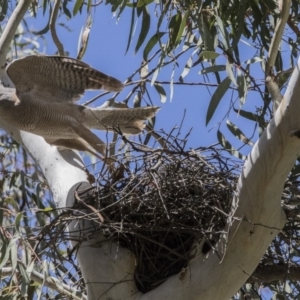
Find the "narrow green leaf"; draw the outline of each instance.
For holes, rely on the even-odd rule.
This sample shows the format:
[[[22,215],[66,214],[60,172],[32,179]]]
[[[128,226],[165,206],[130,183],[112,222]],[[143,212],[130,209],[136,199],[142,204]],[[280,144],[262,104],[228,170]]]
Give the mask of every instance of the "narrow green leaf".
[[[252,121],[257,122],[263,121],[259,115],[255,114],[254,113],[239,109],[240,110],[233,108],[233,110],[241,116],[247,119]]]
[[[14,242],[11,247],[10,256],[11,265],[13,269],[14,271],[17,265],[18,246],[16,242]]]
[[[237,20],[236,18],[237,24],[237,31],[234,32],[234,34],[232,34],[233,37],[231,45],[231,49],[237,49],[237,46],[241,39],[240,39],[244,29],[244,28],[245,27],[240,25],[244,23],[244,14],[246,3],[246,1],[239,1],[238,4],[239,6],[237,14]]]
[[[238,92],[240,100],[240,104],[243,105],[244,105],[245,101],[246,101],[247,93],[248,92],[246,79],[243,73],[238,69],[237,82],[238,88]]]
[[[75,3],[74,7],[73,8],[73,16],[75,16],[78,12],[81,7],[82,7],[84,0],[77,0]]]
[[[178,13],[172,17],[169,23],[170,35],[170,49],[168,50],[171,50],[176,47],[175,46],[177,38],[181,24],[182,20],[182,16],[181,13]]]
[[[37,32],[34,32],[34,34],[38,35],[42,35],[47,33],[49,31],[50,27],[50,20],[52,12],[52,8],[50,5],[50,15],[48,23],[43,29]]]
[[[91,12],[90,11],[91,6],[92,4],[92,0],[88,0],[87,7],[87,13]]]
[[[236,81],[235,77],[232,70],[232,63],[231,65],[227,59],[226,66],[226,70],[228,75],[232,82],[235,86],[239,86],[238,85]]]
[[[166,93],[164,89],[160,84],[156,83],[154,83],[154,86],[158,93],[159,93],[161,102],[164,103],[166,102],[167,96],[166,98]]]
[[[128,50],[132,40],[133,31],[134,27],[135,16],[135,12],[136,8],[134,6],[132,9],[131,19],[130,30],[129,34],[128,41],[125,53],[127,53]]]
[[[9,186],[10,190],[15,184],[16,178],[18,175],[18,173],[14,172],[10,179]]]
[[[191,11],[187,10],[184,15],[184,17],[183,17],[181,22],[180,25],[177,35],[176,40],[175,38],[174,48],[176,48],[179,44],[181,40],[182,36],[183,33],[185,28],[186,28],[188,17],[189,19],[190,12]]]
[[[227,151],[232,155],[242,160],[245,160],[246,158],[246,156],[242,155],[239,151],[234,148],[220,131],[218,129],[217,136],[219,142],[223,147],[226,151]]]
[[[172,102],[174,90],[174,83],[173,85],[174,79],[175,70],[175,66],[174,64],[173,69],[171,74],[170,87],[170,102]]]
[[[151,131],[147,133],[147,134],[143,143],[145,145],[147,145],[148,144],[151,137],[151,136],[150,132],[154,131],[153,130],[155,125],[156,119],[156,117],[155,116],[153,117],[152,118],[148,120],[148,122],[147,126],[148,126],[150,130]]]
[[[26,175],[24,171],[22,171],[20,172],[21,180],[21,186],[22,196],[24,203],[27,203],[27,197],[26,184],[25,180],[26,181],[25,179]]]
[[[163,10],[160,14],[157,24],[157,32],[159,32],[159,29],[164,19],[166,14],[169,12],[169,8],[172,2],[173,1],[166,1],[166,4],[165,2]]]
[[[7,13],[8,7],[8,1],[6,0],[0,0],[0,9],[1,7],[0,16],[0,22],[2,22],[5,18]]]
[[[153,0],[139,0],[137,4],[137,7],[140,7],[145,6],[155,1]]]
[[[11,249],[14,247],[17,247],[17,243],[15,242],[19,239],[17,238],[12,238],[9,243],[4,254],[3,252],[2,255],[0,265],[0,271],[7,262],[9,258],[11,253]]]
[[[43,8],[43,14],[44,16],[47,9],[47,5],[49,4],[49,1],[47,0],[43,0],[43,6],[42,4]],[[63,6],[67,4],[68,1],[66,0],[64,0],[63,5]]]
[[[151,85],[153,85],[154,84],[159,73],[161,69],[161,67],[163,64],[165,59],[165,55],[162,53],[163,54],[159,57],[159,61],[152,77],[151,81]]]
[[[202,57],[203,59],[212,60],[218,57],[219,55],[220,57],[220,54],[212,51],[202,51],[199,56],[200,58]]]
[[[39,209],[44,210],[45,208],[45,207],[42,202],[39,196],[39,189],[37,185],[37,190],[35,195],[35,193],[31,193],[31,197],[32,199],[35,203]]]
[[[127,0],[123,0],[120,6],[118,6],[118,4],[116,5],[116,9],[119,7],[118,14],[116,17],[116,19],[119,19],[121,15],[125,8],[126,6],[127,8],[127,4],[129,4]],[[135,4],[131,7],[134,7],[136,3],[133,3]]]
[[[184,51],[188,50],[194,43],[195,38],[195,34],[191,32],[187,32],[187,35],[183,46],[182,49]]]
[[[67,6],[68,2],[68,0],[64,0],[62,5],[63,11],[68,18],[71,19],[72,17],[72,15],[70,11]],[[43,8],[46,9],[46,6]],[[47,2],[46,0],[44,1]]]
[[[77,59],[81,60],[83,57],[86,51],[88,45],[89,37],[90,32],[92,24],[92,18],[91,14],[90,14],[84,26],[81,30],[79,39],[78,44],[78,50]]]
[[[226,123],[227,127],[232,134],[238,139],[244,143],[249,145],[252,146],[254,145],[254,143],[244,135],[244,133],[234,124],[231,121],[227,120]]]
[[[201,13],[201,16],[197,18],[198,28],[202,37],[204,41],[205,49],[208,51],[213,51],[215,50],[214,43],[214,37],[210,31],[206,23],[206,20],[203,19],[203,15]]]
[[[32,2],[31,6],[29,11],[32,17],[33,16],[35,18],[36,18],[38,6],[38,3],[36,2]]]
[[[255,63],[262,62],[264,59],[264,57],[253,57],[253,58],[246,61],[241,64],[246,65]]]
[[[143,11],[144,7],[137,7],[137,11],[136,9],[137,13],[138,18],[139,18]]]
[[[30,283],[31,280],[25,269],[22,264],[18,264],[17,267],[18,271],[19,270],[21,277],[21,294],[23,297],[27,295],[28,293],[28,287]]]
[[[180,81],[183,81],[183,78],[188,75],[189,72],[192,66],[193,61],[192,58],[193,57],[190,57],[187,62],[185,66],[183,71],[180,76]]]
[[[136,54],[143,43],[149,31],[150,25],[150,16],[147,7],[144,7],[143,9],[142,24],[141,29],[137,43],[135,50],[135,52]]]
[[[18,213],[16,218],[15,221],[15,227],[18,233],[20,233],[20,224],[21,220],[23,217],[23,212],[19,212],[21,213]]]
[[[228,33],[225,27],[222,19],[218,16],[217,17],[217,22],[219,29],[220,30],[223,42],[224,45],[226,50],[229,50],[229,38]]]
[[[141,93],[142,92],[138,91],[133,100],[133,106],[136,107],[141,107],[141,100],[142,98]]]
[[[144,49],[143,56],[143,57],[146,62],[148,55],[153,48],[158,42],[160,39],[165,33],[163,32],[159,32],[155,34],[149,39],[149,40],[147,44]]]
[[[226,77],[219,85],[215,92],[214,93],[208,107],[206,118],[206,126],[209,123],[215,112],[215,111],[219,104],[222,98],[230,86],[231,82],[230,78],[228,77]]]
[[[111,146],[109,148],[109,155],[110,157],[114,157],[116,152],[116,147],[118,138],[118,134],[115,132],[114,131],[113,136],[111,143]]]
[[[203,69],[198,73],[201,74],[205,74],[213,72],[213,73],[221,71],[225,71],[226,70],[226,66],[224,65],[216,65],[214,66],[208,67]]]
[[[3,200],[1,198],[0,201],[0,224],[4,224],[3,221],[3,212],[4,212],[3,208],[4,204],[6,206]],[[0,237],[0,241],[1,243],[1,239]]]
[[[167,142],[165,138],[160,135],[155,131],[151,131],[151,129],[147,135],[149,135],[153,137],[154,137],[155,140],[160,144],[161,148],[163,148],[167,147],[166,144],[167,146]]]
[[[46,207],[45,209],[41,209],[38,211],[45,212],[50,212],[54,210],[52,207]]]

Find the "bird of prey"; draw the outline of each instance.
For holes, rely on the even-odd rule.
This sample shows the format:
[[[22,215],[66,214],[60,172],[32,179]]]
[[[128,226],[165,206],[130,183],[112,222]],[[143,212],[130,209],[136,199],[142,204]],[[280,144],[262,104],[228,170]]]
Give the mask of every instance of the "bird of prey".
[[[42,136],[49,144],[82,151],[87,151],[99,157],[99,153],[104,156],[106,155],[106,144],[89,129],[107,130],[117,126],[124,134],[139,134],[145,127],[144,120],[153,117],[159,108],[152,106],[137,108],[92,108],[72,103],[83,95],[85,90],[96,89],[118,92],[122,90],[124,86],[119,80],[104,74],[92,68],[87,64],[75,59],[66,57],[33,55],[12,61],[6,68],[6,72],[15,86],[16,92],[10,97],[0,97],[0,117],[18,129]]]

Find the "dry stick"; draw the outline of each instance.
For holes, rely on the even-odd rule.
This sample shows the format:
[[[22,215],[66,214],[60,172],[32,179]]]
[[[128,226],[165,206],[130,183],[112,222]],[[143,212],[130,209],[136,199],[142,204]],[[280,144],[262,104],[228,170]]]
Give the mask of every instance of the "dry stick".
[[[101,223],[105,222],[103,217],[100,213],[99,210],[95,209],[93,206],[89,205],[82,200],[78,194],[78,193],[79,192],[75,191],[75,199],[91,210],[91,211],[97,215]]]
[[[51,35],[54,42],[58,50],[58,52],[60,56],[64,56],[65,54],[63,45],[60,41],[57,35],[55,25],[59,10],[61,0],[56,0],[54,6],[50,20],[49,26],[51,31]]]

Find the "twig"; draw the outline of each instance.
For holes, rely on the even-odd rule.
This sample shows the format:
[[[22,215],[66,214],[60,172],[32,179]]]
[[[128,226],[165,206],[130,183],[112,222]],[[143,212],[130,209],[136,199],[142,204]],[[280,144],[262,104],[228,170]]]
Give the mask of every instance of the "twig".
[[[269,76],[270,69],[273,65],[274,66],[278,51],[279,46],[281,42],[282,37],[285,25],[286,25],[289,15],[290,8],[291,4],[291,0],[287,0],[283,1],[279,1],[281,2],[281,13],[275,29],[273,37],[270,45],[267,62],[266,65],[265,77]]]
[[[101,223],[105,222],[103,217],[99,211],[100,210],[95,209],[93,206],[89,205],[82,200],[78,194],[77,190],[76,192],[75,190],[75,199],[91,210],[91,211],[97,215]]]
[[[64,56],[65,54],[63,45],[60,41],[57,35],[56,30],[55,24],[57,19],[58,14],[61,0],[56,0],[54,6],[51,17],[50,18],[49,26],[51,31],[51,35],[54,42],[58,50],[59,55]]]

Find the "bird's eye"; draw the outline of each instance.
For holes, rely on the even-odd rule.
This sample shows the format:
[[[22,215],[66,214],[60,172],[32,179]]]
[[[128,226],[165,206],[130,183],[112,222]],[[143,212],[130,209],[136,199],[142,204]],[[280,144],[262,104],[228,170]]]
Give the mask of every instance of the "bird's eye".
[[[5,62],[5,64],[0,67],[3,69],[4,69],[8,66],[9,62]]]

